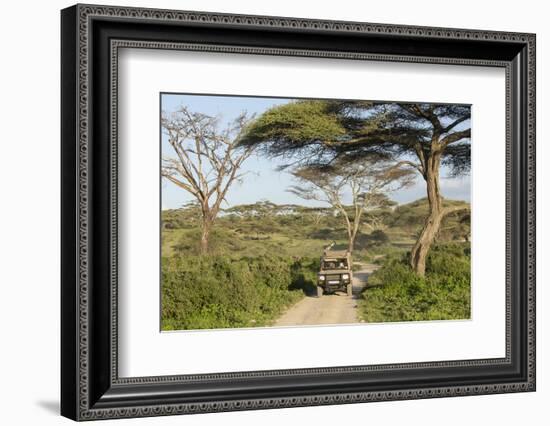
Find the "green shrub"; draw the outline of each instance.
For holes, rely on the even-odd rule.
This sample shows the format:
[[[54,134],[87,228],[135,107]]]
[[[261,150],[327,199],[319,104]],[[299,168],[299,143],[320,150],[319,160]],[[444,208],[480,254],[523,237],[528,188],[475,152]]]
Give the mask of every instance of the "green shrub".
[[[368,234],[358,234],[355,241],[354,247],[359,250],[364,249],[371,249],[382,246],[387,245],[390,241],[388,235],[382,230],[375,230]]]
[[[246,327],[266,325],[281,314],[283,309],[301,298],[312,282],[314,262],[273,257],[244,258],[237,260],[224,256],[176,256],[162,259],[162,330]]]
[[[318,272],[320,269],[320,258],[312,258],[308,259],[302,259],[294,261],[291,266],[291,284],[289,288],[292,290],[300,289],[304,293],[310,295],[316,294],[317,288],[317,280]]]
[[[435,320],[464,319],[470,318],[470,261],[469,248],[457,244],[452,245],[436,246],[431,250],[427,259],[425,277],[421,277],[414,273],[408,265],[408,257],[392,258],[386,260],[382,267],[369,276],[367,288],[363,291],[359,306],[360,315],[368,322]]]

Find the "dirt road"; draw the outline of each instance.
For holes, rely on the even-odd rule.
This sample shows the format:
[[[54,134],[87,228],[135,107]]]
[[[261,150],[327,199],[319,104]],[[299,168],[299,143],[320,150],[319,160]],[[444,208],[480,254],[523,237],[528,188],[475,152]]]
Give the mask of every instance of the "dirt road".
[[[376,269],[378,265],[366,264],[362,264],[360,270],[354,272],[353,281],[353,295],[350,297],[344,293],[340,293],[325,295],[319,298],[312,296],[307,296],[295,305],[290,308],[285,314],[274,323],[274,326],[287,326],[310,325],[359,323],[357,315],[357,300],[362,289],[366,284],[368,275]]]

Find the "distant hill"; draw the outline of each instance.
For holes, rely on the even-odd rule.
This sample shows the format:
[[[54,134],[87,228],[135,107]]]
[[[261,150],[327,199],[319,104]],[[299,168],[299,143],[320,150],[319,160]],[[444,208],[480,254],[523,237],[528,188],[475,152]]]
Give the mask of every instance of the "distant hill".
[[[427,198],[422,198],[406,204],[402,204],[397,206],[387,220],[386,224],[391,227],[400,227],[410,229],[414,229],[423,224],[424,219],[428,213],[428,202]],[[458,218],[462,214],[470,211],[470,204],[464,201],[452,200],[443,200],[443,207],[464,207],[464,211],[460,211],[450,214],[449,218],[450,220]]]
[[[346,232],[342,219],[331,208],[315,208],[303,206],[277,205],[266,201],[253,204],[237,206],[228,209],[216,220],[211,241],[212,250],[217,253],[238,257],[252,257],[264,254],[286,255],[295,257],[308,256],[319,256],[326,245],[333,241],[345,248],[346,240]],[[382,253],[388,250],[406,250],[410,248],[421,229],[428,211],[428,200],[424,198],[409,203],[374,211],[370,211],[365,214],[356,242],[356,257],[360,257],[362,253]],[[200,212],[195,205],[188,205],[183,208],[162,211],[163,230],[162,235],[162,256],[169,256],[176,254],[196,254],[200,223]],[[456,207],[461,209],[444,218],[440,232],[437,238],[437,242],[460,241],[468,241],[470,233],[470,204],[463,201],[444,200],[443,207]]]

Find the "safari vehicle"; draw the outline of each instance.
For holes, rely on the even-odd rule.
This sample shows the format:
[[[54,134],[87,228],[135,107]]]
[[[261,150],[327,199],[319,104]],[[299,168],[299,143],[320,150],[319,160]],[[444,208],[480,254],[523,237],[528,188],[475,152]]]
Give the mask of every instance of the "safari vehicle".
[[[332,244],[324,250],[324,254],[321,258],[321,267],[318,275],[317,290],[317,297],[321,297],[325,293],[333,293],[337,291],[344,291],[348,296],[352,296],[352,282],[353,276],[351,254],[345,250],[330,250],[334,244]]]

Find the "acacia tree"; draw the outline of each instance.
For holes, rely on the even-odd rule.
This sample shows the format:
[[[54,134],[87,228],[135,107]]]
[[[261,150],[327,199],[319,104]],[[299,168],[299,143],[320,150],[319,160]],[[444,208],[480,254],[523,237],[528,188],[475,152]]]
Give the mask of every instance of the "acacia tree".
[[[386,219],[393,210],[398,203],[395,201],[387,198],[386,202],[382,204],[378,209],[366,213],[364,221],[364,225],[366,229],[370,230],[370,232],[379,232],[387,230],[388,226]],[[411,181],[413,180],[411,175]]]
[[[181,106],[178,110],[171,112],[163,112],[161,120],[162,130],[173,150],[174,157],[164,157],[162,161],[161,173],[163,177],[192,195],[200,206],[202,230],[200,244],[201,253],[206,254],[208,249],[209,238],[213,224],[230,187],[235,182],[242,178],[243,174],[238,173],[242,164],[252,154],[253,146],[243,147],[237,145],[237,141],[242,135],[251,118],[244,112],[224,128],[220,129],[218,118],[189,110],[186,106]]]
[[[387,206],[389,200],[384,192],[409,184],[411,180],[411,170],[404,167],[389,166],[384,163],[346,163],[336,162],[329,166],[310,165],[297,168],[292,171],[293,176],[300,181],[301,185],[292,186],[288,190],[303,199],[321,201],[327,203],[341,215],[345,223],[348,241],[348,252],[353,252],[355,240],[365,212]],[[345,197],[351,198],[351,206],[345,203]]]
[[[455,176],[468,172],[470,164],[470,107],[463,105],[372,103],[357,101],[314,101],[294,102],[273,108],[263,114],[246,132],[240,142],[241,146],[258,146],[268,155],[285,157],[300,164],[315,163],[329,165],[336,160],[357,163],[372,158],[393,161],[395,165],[406,165],[418,171],[424,180],[429,204],[429,212],[421,232],[411,251],[410,262],[412,268],[420,275],[424,275],[427,254],[441,225],[442,218],[452,210],[443,208],[439,180],[441,165],[447,165]]]
[[[442,164],[449,166],[452,174],[456,176],[468,171],[470,166],[470,107],[464,105],[400,104],[392,103],[374,107],[374,113],[366,118],[363,125],[358,129],[348,143],[348,149],[359,157],[372,151],[376,152],[383,150],[401,164],[408,164],[417,170],[425,181],[429,210],[422,229],[411,251],[410,265],[419,275],[424,276],[427,254],[435,239],[445,215],[464,207],[444,207],[440,189],[440,172]]]

